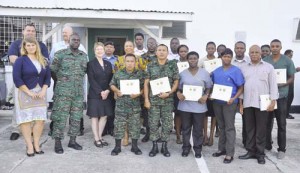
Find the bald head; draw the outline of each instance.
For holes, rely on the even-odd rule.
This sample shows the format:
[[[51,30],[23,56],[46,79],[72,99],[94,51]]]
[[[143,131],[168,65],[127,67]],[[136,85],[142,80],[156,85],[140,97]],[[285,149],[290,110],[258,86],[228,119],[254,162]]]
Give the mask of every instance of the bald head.
[[[256,45],[252,45],[249,50],[249,55],[252,63],[255,64],[259,63],[261,59],[261,50],[260,46]]]
[[[69,42],[70,36],[73,32],[73,31],[72,27],[68,26],[64,26],[63,31],[63,39],[65,42]]]

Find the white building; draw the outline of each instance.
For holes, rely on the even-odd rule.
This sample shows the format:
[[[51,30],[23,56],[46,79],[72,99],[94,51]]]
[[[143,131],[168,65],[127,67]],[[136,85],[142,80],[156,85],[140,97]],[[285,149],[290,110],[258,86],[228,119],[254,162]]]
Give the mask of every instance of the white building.
[[[205,46],[208,41],[213,41],[217,44],[223,44],[232,49],[235,42],[240,40],[245,41],[248,47],[253,44],[263,45],[264,44],[269,44],[271,40],[276,38],[282,41],[283,47],[282,53],[287,49],[294,50],[294,59],[295,66],[300,66],[300,51],[299,47],[300,33],[299,23],[300,15],[300,1],[294,0],[233,0],[229,1],[219,0],[201,1],[197,0],[183,1],[178,0],[168,1],[157,0],[147,1],[132,0],[122,1],[114,0],[106,1],[84,0],[86,1],[72,0],[55,1],[37,0],[26,1],[14,0],[5,1],[0,0],[0,16],[24,16],[29,17],[36,22],[43,23],[52,23],[53,29],[47,33],[45,24],[42,40],[45,41],[50,37],[52,42],[61,41],[61,27],[66,23],[71,23],[82,37],[83,44],[86,46],[90,56],[93,56],[92,46],[95,41],[101,41],[112,40],[116,42],[116,46],[121,52],[122,43],[127,39],[132,40],[135,32],[143,32],[148,37],[154,37],[161,43],[169,44],[170,37],[178,37],[182,43],[187,44],[191,50],[198,51],[201,56],[206,55]],[[300,87],[300,74],[295,74],[295,97],[293,105],[298,107],[298,112],[300,105],[300,91],[296,89]],[[165,27],[173,27],[168,29]]]

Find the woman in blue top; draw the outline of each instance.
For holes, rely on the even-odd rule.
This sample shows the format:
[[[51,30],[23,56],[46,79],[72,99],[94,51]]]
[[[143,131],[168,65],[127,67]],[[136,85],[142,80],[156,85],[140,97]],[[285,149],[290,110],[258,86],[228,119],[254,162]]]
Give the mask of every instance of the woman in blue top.
[[[178,106],[179,113],[181,117],[182,123],[182,127],[183,143],[182,150],[183,148],[182,156],[187,157],[189,153],[191,148],[190,140],[191,132],[192,127],[193,129],[192,133],[193,137],[193,148],[195,152],[195,157],[200,159],[202,150],[203,138],[203,125],[205,114],[207,110],[206,100],[207,100],[210,90],[212,86],[212,82],[209,73],[204,69],[198,67],[198,62],[199,56],[197,52],[189,52],[187,56],[187,60],[189,64],[189,68],[185,70],[180,73],[180,81],[179,88],[177,92],[177,95],[180,100]],[[184,85],[200,86],[204,89],[201,92],[202,97],[196,98],[198,101],[185,100],[185,97],[182,91]]]
[[[49,67],[45,57],[42,56],[39,44],[35,39],[30,37],[23,40],[21,47],[21,55],[15,62],[13,68],[13,78],[16,88],[18,88],[15,93],[15,105],[16,121],[20,128],[25,140],[27,147],[27,156],[30,157],[34,156],[34,154],[41,154],[45,153],[41,150],[39,142],[44,126],[44,121],[47,120],[47,108],[46,95],[47,89],[50,85],[51,76]],[[33,144],[32,141],[32,135],[33,133]],[[31,128],[32,122],[34,122],[32,127]]]
[[[227,102],[219,100],[214,100],[213,106],[214,110],[220,130],[220,133],[218,147],[218,152],[213,153],[213,157],[218,157],[222,155],[226,155],[226,156],[223,162],[226,163],[230,163],[233,159],[234,153],[234,149],[236,134],[234,123],[235,123],[235,117],[238,100],[238,97],[242,94],[243,90],[244,79],[241,70],[237,67],[231,64],[232,56],[233,58],[233,53],[231,49],[226,48],[222,55],[222,59],[223,65],[212,72],[212,79],[214,84],[224,85],[232,87],[232,91],[231,98]]]

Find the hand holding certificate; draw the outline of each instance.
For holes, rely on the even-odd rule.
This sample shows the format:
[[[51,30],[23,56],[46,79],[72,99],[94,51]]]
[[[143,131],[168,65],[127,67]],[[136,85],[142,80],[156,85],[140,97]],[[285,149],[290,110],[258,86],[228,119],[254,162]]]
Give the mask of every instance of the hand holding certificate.
[[[221,66],[222,66],[222,60],[219,58],[215,59],[206,61],[204,61],[204,68],[210,73],[212,72],[217,68]]]
[[[150,81],[151,90],[153,95],[157,95],[161,93],[170,92],[171,90],[171,89],[168,77],[165,77],[161,78],[153,80]]]
[[[185,98],[185,100],[192,101],[198,101],[202,96],[203,91],[203,87],[201,86],[185,85],[183,85],[183,94]]]
[[[124,95],[139,94],[140,92],[140,81],[137,79],[133,79],[135,80],[120,80],[120,89],[122,94]]]
[[[271,103],[270,95],[266,94],[268,95],[260,95],[260,110],[262,111],[266,111]],[[277,109],[277,103],[276,101],[274,109]]]
[[[276,76],[277,84],[285,84],[287,81],[287,74],[286,69],[275,69]]]
[[[180,73],[186,69],[190,67],[189,66],[188,62],[178,62],[177,64],[179,72]]]
[[[226,102],[230,100],[231,99],[232,91],[233,88],[229,86],[222,85],[216,84],[214,84],[213,89],[213,91],[211,95],[211,98],[219,100],[226,101]]]

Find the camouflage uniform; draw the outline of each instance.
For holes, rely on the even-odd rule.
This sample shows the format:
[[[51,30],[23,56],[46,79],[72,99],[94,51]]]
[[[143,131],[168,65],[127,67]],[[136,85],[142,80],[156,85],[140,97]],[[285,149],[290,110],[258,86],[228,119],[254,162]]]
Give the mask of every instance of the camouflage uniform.
[[[68,132],[68,136],[75,136],[79,135],[80,131],[80,120],[83,114],[83,79],[85,75],[87,68],[87,54],[79,50],[78,53],[74,53],[68,48],[56,52],[53,62],[51,65],[51,72],[55,73],[57,77],[57,84],[54,91],[54,100],[53,111],[51,117],[54,123],[52,138],[57,138],[64,139],[64,129],[66,125],[67,118],[70,116],[70,128]]]
[[[140,115],[141,111],[140,102],[140,97],[133,99],[128,95],[123,95],[122,97],[118,97],[116,100],[115,117],[114,125],[114,129],[115,139],[122,139],[124,136],[125,131],[126,123],[128,123],[129,135],[132,139],[139,139],[140,135]],[[120,88],[120,80],[139,79],[140,81],[140,87],[142,90],[144,82],[143,75],[144,77],[143,72],[139,70],[135,70],[134,72],[130,73],[129,73],[124,69],[122,69],[115,73],[112,80],[111,79],[110,85],[114,85],[115,87]]]
[[[153,96],[152,94],[151,87],[149,90],[150,95],[150,100],[151,106],[149,112],[149,119],[150,135],[150,139],[151,141],[155,141],[160,138],[159,131],[159,122],[161,121],[162,125],[161,140],[164,141],[168,141],[170,132],[172,128],[173,119],[172,117],[172,113],[174,109],[174,104],[173,106],[174,98],[174,93],[173,93],[168,97],[166,99],[162,99],[157,96],[158,95]],[[164,77],[168,77],[170,84],[171,88],[172,88],[174,81],[179,79],[178,67],[177,66],[176,61],[171,61],[167,60],[165,64],[166,65],[159,65],[157,60],[153,61],[147,65],[146,75],[145,79],[153,80]]]

